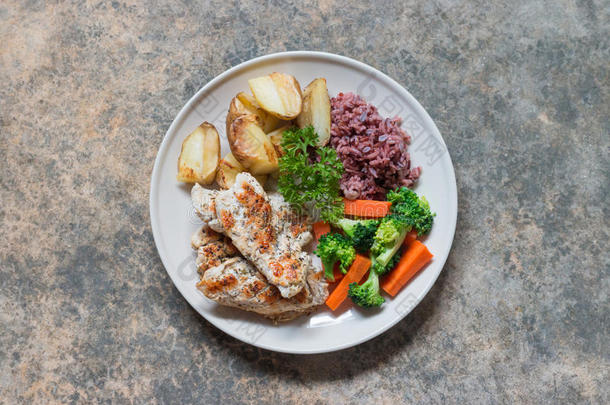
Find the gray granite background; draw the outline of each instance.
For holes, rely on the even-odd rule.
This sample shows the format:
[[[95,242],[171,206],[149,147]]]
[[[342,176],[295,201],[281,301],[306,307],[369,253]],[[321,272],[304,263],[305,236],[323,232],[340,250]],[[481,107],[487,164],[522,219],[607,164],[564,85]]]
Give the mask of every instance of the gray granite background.
[[[364,3],[323,0],[310,2],[196,1],[4,1],[0,5],[0,403],[215,403],[457,403],[609,403],[609,259],[608,250],[610,6],[605,1],[481,1],[443,0]],[[179,109],[202,85],[234,64],[268,53],[302,49],[321,50],[352,56],[388,73],[406,87],[430,113],[445,138],[456,169],[460,207],[455,242],[444,271],[424,301],[396,327],[368,343],[338,353],[309,356],[281,355],[242,344],[211,326],[192,309],[173,286],[156,252],[149,223],[148,190],[153,161],[163,136]]]

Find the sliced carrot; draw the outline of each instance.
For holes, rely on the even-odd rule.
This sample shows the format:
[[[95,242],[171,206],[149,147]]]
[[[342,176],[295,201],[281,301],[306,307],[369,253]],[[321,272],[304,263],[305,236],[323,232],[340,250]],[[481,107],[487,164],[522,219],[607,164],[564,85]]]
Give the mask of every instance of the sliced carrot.
[[[344,199],[344,214],[362,217],[375,218],[385,217],[389,212],[391,203],[387,201],[365,200],[352,200]]]
[[[416,240],[413,240],[392,272],[381,281],[381,288],[391,296],[395,296],[406,283],[422,268],[431,260],[433,256],[429,251],[424,244]]]
[[[415,240],[417,239],[417,233],[414,229],[407,234],[403,243],[404,246],[407,247]]]
[[[320,221],[313,224],[313,231],[315,236],[316,242],[323,235],[328,233],[332,230],[331,229],[329,224],[323,221]]]
[[[371,264],[370,259],[363,255],[357,254],[347,273],[343,277],[333,292],[329,296],[326,301],[326,305],[332,310],[336,310],[347,297],[349,288],[349,284],[360,281],[368,270]]]

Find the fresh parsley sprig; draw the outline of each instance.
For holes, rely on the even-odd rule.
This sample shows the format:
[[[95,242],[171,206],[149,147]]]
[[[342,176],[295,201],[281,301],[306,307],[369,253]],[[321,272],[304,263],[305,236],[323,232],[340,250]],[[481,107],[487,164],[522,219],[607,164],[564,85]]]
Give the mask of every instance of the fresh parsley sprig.
[[[279,161],[279,171],[278,188],[284,199],[290,203],[300,212],[307,206],[320,211],[320,217],[325,221],[334,223],[343,217],[344,208],[342,199],[339,195],[339,183],[344,170],[335,150],[329,147],[317,147],[318,137],[311,125],[302,129],[292,128],[284,132],[281,144],[284,154]]]

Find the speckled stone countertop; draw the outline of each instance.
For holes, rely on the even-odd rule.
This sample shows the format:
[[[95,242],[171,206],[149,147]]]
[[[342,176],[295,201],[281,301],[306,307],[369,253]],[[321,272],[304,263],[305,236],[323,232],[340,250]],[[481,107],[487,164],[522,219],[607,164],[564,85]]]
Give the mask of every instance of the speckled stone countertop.
[[[450,0],[378,2],[375,8],[360,2],[272,2],[236,1],[58,2],[8,0],[0,4],[0,318],[0,403],[217,403],[513,403],[609,403],[609,210],[609,7],[604,1],[518,1],[505,2]],[[413,94],[434,118],[449,148],[456,170],[460,209],[454,245],[441,277],[421,304],[392,330],[358,347],[331,354],[299,356],[272,353],[235,341],[202,319],[173,286],[157,254],[149,221],[148,190],[153,161],[163,136],[179,109],[201,86],[234,64],[268,53],[300,49],[320,50],[351,56],[390,74]]]

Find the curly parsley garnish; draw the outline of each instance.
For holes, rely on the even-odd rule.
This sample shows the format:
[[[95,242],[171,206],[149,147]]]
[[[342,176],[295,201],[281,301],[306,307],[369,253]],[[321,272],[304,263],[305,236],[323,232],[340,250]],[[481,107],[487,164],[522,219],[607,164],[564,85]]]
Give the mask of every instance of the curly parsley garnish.
[[[281,145],[285,153],[279,160],[279,172],[278,187],[285,200],[290,203],[300,212],[307,206],[319,211],[322,219],[328,222],[335,222],[343,217],[344,208],[342,199],[339,195],[339,182],[343,173],[343,165],[334,149],[329,147],[316,147],[318,137],[311,125],[302,129],[292,128],[283,133]]]

